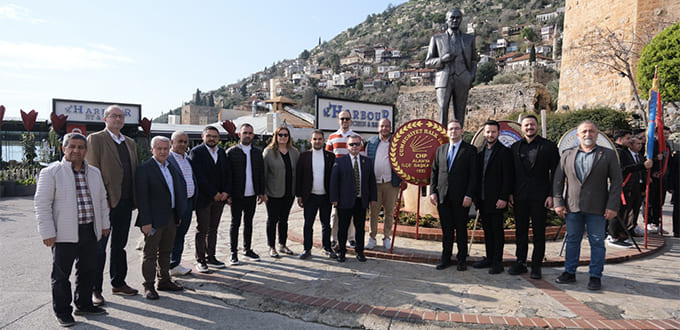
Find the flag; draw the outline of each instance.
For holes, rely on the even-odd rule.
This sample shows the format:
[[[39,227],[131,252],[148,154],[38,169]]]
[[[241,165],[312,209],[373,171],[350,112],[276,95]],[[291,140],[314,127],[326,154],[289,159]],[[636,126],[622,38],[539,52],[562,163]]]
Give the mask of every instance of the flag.
[[[660,106],[661,98],[660,100],[659,86],[657,76],[655,71],[652,87],[649,92],[650,94],[648,104],[648,114],[649,118],[648,122],[647,141],[647,159],[654,159],[654,142],[655,140],[654,133],[660,130],[659,138],[659,150],[661,153],[662,147],[665,151],[665,140],[662,144],[663,136],[663,120],[662,116],[658,116],[657,113],[662,114],[662,110]],[[659,122],[662,124],[658,127]]]

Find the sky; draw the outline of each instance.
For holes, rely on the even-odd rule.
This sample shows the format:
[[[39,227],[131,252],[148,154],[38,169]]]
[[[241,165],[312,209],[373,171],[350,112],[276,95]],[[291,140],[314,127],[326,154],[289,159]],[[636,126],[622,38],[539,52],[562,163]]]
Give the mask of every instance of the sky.
[[[142,104],[142,117],[153,118],[190,100],[195,90],[208,91],[233,83],[280,60],[295,58],[305,49],[311,50],[321,40],[329,40],[341,32],[364,21],[367,15],[384,11],[391,2],[395,6],[406,1],[396,0],[356,0],[334,1],[321,0],[271,1],[254,0],[244,1],[150,1],[146,0],[92,1],[0,0],[0,104],[6,107],[5,118],[20,118],[20,111],[38,110],[38,118],[49,118],[53,98],[108,102]]]

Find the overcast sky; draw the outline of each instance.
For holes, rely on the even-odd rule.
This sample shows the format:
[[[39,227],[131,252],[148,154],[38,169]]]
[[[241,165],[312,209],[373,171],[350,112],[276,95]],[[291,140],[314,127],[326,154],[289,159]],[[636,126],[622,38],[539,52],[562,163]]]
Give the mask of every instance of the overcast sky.
[[[233,83],[282,59],[296,58],[303,49],[311,49],[318,44],[318,39],[329,40],[342,31],[363,21],[369,14],[382,12],[390,3],[397,5],[405,1],[365,0],[325,1],[321,0],[271,1],[254,0],[246,1],[74,1],[0,0],[0,104],[8,108],[5,117],[20,117],[19,109],[39,111],[39,118],[49,118],[53,98],[142,104],[142,116],[153,118],[189,100],[196,88],[206,91]]]

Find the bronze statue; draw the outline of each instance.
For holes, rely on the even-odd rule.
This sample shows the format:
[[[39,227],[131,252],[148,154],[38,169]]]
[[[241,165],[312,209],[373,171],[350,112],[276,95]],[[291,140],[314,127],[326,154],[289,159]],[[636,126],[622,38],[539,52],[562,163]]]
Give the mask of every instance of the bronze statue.
[[[431,38],[425,63],[426,67],[437,69],[434,83],[440,112],[439,121],[446,126],[448,119],[449,103],[453,101],[453,116],[463,124],[468,93],[474,81],[477,67],[475,48],[475,36],[463,33],[459,29],[462,19],[462,12],[458,9],[454,9],[447,12],[446,17],[448,27],[447,31],[436,35]]]

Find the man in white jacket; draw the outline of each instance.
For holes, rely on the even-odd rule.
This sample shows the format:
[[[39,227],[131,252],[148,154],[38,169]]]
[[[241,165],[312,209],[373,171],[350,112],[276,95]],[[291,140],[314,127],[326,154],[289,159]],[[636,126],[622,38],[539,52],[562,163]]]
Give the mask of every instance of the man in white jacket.
[[[62,161],[53,164],[42,170],[39,176],[34,202],[39,234],[43,240],[43,244],[52,249],[53,261],[51,277],[53,308],[60,326],[70,326],[76,323],[72,315],[71,298],[71,286],[69,279],[73,264],[76,259],[76,286],[73,300],[76,306],[75,315],[93,315],[106,314],[105,310],[92,304],[92,285],[97,267],[97,242],[102,236],[106,236],[110,233],[109,211],[105,187],[98,169],[87,164],[85,157],[87,150],[87,140],[82,134],[71,133],[64,136],[62,148],[64,155]]]

